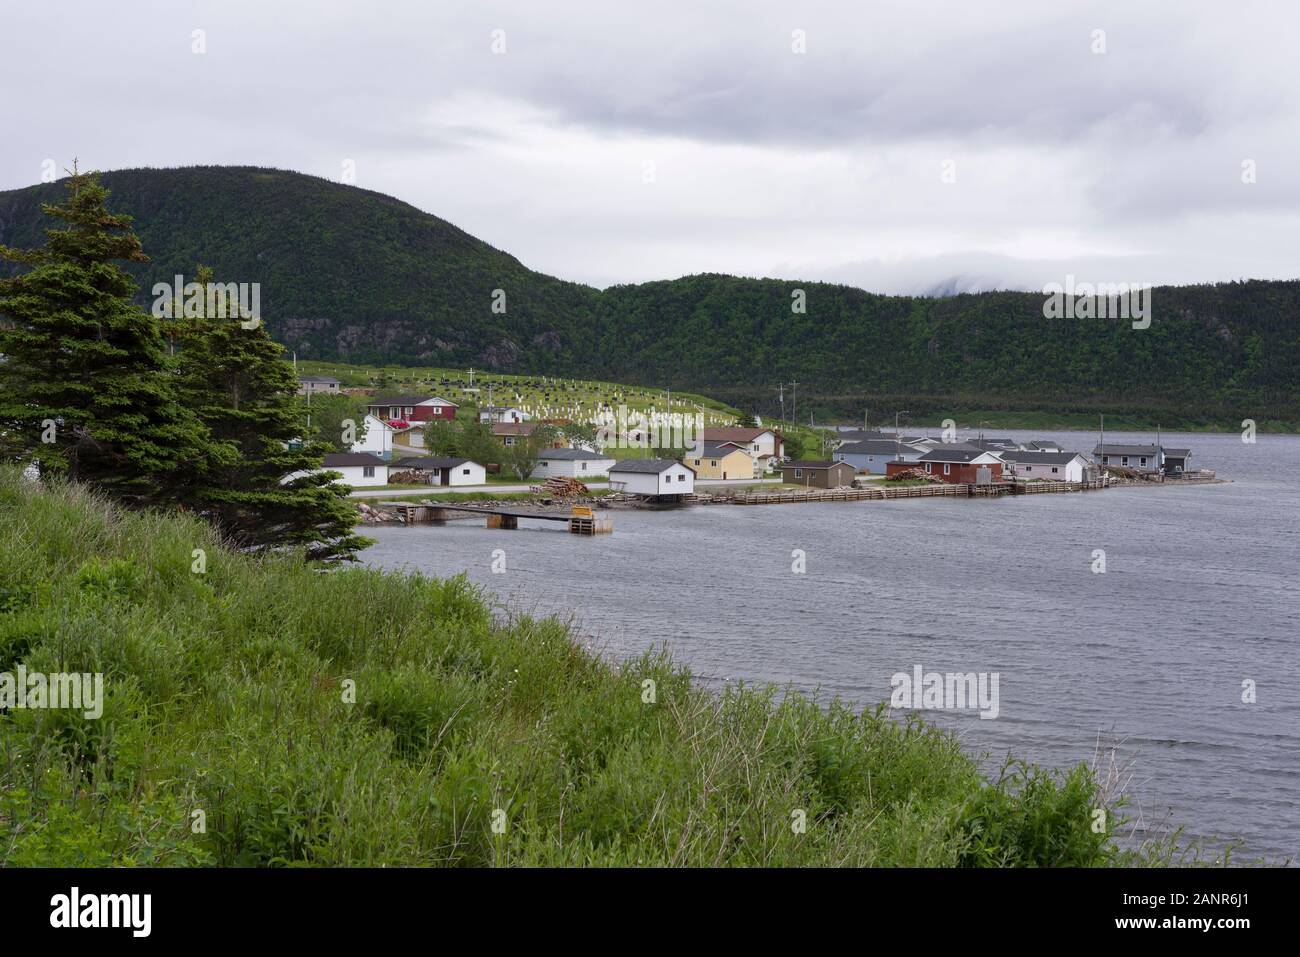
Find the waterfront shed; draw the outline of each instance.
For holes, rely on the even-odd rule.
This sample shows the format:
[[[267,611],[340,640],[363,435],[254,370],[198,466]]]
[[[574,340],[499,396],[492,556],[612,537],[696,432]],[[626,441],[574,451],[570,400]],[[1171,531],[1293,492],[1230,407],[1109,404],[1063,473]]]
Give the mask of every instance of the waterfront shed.
[[[782,478],[785,483],[802,485],[812,488],[826,489],[852,486],[856,472],[852,465],[844,461],[810,460],[795,460],[782,465]]]
[[[695,473],[690,467],[671,459],[624,459],[609,470],[610,489],[645,496],[654,496],[694,494]]]

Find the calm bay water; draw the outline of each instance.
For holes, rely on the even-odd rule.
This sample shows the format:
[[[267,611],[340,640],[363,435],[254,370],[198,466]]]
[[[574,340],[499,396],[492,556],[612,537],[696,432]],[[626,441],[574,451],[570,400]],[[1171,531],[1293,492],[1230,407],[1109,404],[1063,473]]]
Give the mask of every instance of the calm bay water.
[[[993,771],[1007,753],[1059,768],[1092,760],[1099,744],[1114,746],[1131,775],[1127,790],[1149,830],[1174,823],[1211,845],[1239,839],[1242,858],[1300,859],[1300,638],[1300,436],[1262,436],[1251,446],[1235,435],[1166,435],[1165,444],[1192,448],[1194,465],[1214,469],[1230,484],[975,500],[943,499],[750,507],[714,506],[664,512],[613,510],[614,535],[580,539],[549,523],[523,522],[518,532],[486,530],[478,520],[439,527],[382,527],[366,532],[379,541],[363,555],[370,565],[442,576],[465,572],[511,609],[569,617],[599,652],[620,660],[664,644],[705,683],[771,682],[867,706],[889,699],[891,674],[913,670],[1000,673],[1000,715],[983,721],[973,712],[925,712],[933,722],[958,730],[964,745]],[[989,435],[1055,439],[1065,447],[1091,452],[1095,434],[999,431]],[[1092,573],[1093,549],[1106,550],[1107,573]],[[493,549],[505,550],[507,573],[491,573]],[[793,549],[806,552],[806,574],[791,573]],[[1257,702],[1242,703],[1242,681],[1256,682]],[[1152,441],[1149,435],[1107,433],[1107,441]]]

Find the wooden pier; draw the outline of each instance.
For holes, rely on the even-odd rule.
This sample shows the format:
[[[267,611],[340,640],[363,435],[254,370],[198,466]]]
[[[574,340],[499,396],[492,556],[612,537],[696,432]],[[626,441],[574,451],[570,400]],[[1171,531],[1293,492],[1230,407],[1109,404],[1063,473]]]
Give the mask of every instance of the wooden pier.
[[[397,512],[405,524],[442,524],[454,518],[482,515],[486,520],[486,527],[507,530],[516,530],[520,519],[531,519],[565,523],[570,533],[584,535],[612,533],[611,519],[598,518],[590,507],[576,506],[566,512],[528,510],[440,503],[380,502],[379,506]]]
[[[884,500],[930,497],[998,497],[1004,495],[1044,493],[1077,492],[1104,488],[1100,482],[1076,483],[1044,481],[1040,482],[999,482],[983,484],[949,483],[912,486],[890,486],[886,482],[874,487],[855,489],[756,491],[738,491],[726,496],[716,496],[711,499],[712,504],[730,504],[745,505]]]

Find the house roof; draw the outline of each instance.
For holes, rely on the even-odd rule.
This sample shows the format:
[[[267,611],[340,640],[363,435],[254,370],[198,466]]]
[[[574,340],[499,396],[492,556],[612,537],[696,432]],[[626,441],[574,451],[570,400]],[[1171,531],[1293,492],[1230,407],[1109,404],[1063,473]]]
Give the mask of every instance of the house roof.
[[[423,471],[456,467],[463,464],[477,464],[466,458],[458,457],[451,457],[415,456],[394,461],[393,466],[397,468],[419,470]]]
[[[711,427],[703,429],[702,438],[707,442],[738,442],[745,443],[752,442],[765,433],[777,434],[774,430],[761,427]]]
[[[492,434],[496,436],[517,435],[530,435],[535,427],[535,423],[529,422],[520,422],[516,423],[510,422],[505,423],[499,422],[493,422],[490,426]]]
[[[1094,450],[1094,455],[1104,454],[1109,455],[1133,455],[1154,457],[1160,448],[1154,444],[1146,445],[1106,444],[1098,444]]]
[[[1039,440],[1022,443],[1027,451],[1065,451],[1056,443],[1049,440]]]
[[[1164,448],[1164,452],[1167,457],[1185,458],[1190,456],[1190,449],[1176,448],[1169,448]]]
[[[999,452],[1016,450],[1019,446],[1014,440],[1008,439],[986,438],[980,439],[973,439],[961,444],[968,445],[983,449],[987,451]]]
[[[455,407],[459,407],[456,403],[434,396],[398,396],[375,397],[368,401],[368,406],[415,406],[433,403]]]
[[[610,473],[617,472],[652,474],[659,474],[674,466],[683,464],[672,459],[627,459],[619,462],[610,469]],[[693,472],[689,466],[683,466]]]
[[[987,455],[997,459],[993,452],[970,445],[962,443],[942,445],[920,456],[919,462],[931,462],[969,464],[982,456]]]
[[[1009,461],[1030,464],[1039,464],[1058,465],[1067,464],[1075,459],[1083,457],[1081,453],[1066,451],[1040,451],[1032,450],[1026,451],[1013,450],[1002,453],[1002,457]]]
[[[323,458],[323,464],[324,468],[359,466],[388,465],[385,461],[370,453],[328,453]]]
[[[572,448],[555,448],[541,451],[538,455],[538,459],[565,460],[613,460],[613,457],[603,453],[589,451],[584,449]]]
[[[856,442],[866,440],[881,440],[886,438],[885,434],[878,430],[849,429],[839,431],[836,435],[837,438],[845,442]],[[892,435],[890,439],[892,442]]]
[[[702,450],[699,457],[719,457],[726,456],[738,451],[748,455],[748,450],[733,442],[720,442],[705,440],[702,444]]]
[[[849,463],[837,462],[822,460],[796,460],[784,464],[782,469],[798,468],[812,470],[822,470],[838,467],[853,468]]]
[[[840,454],[859,455],[891,455],[909,453],[914,454],[917,450],[905,442],[898,442],[890,440],[864,440],[848,443],[842,446],[837,450]]]
[[[322,383],[327,384],[331,383],[336,384],[341,384],[341,380],[332,377],[324,376],[302,376],[298,378],[300,383]]]

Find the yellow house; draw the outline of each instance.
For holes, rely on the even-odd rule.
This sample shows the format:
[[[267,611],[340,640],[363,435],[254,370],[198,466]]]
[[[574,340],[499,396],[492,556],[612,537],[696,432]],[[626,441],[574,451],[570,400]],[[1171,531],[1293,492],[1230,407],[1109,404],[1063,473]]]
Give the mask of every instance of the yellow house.
[[[752,456],[743,448],[733,443],[717,443],[705,442],[698,457],[689,449],[684,463],[696,471],[696,479],[749,479],[754,477],[754,461]]]

